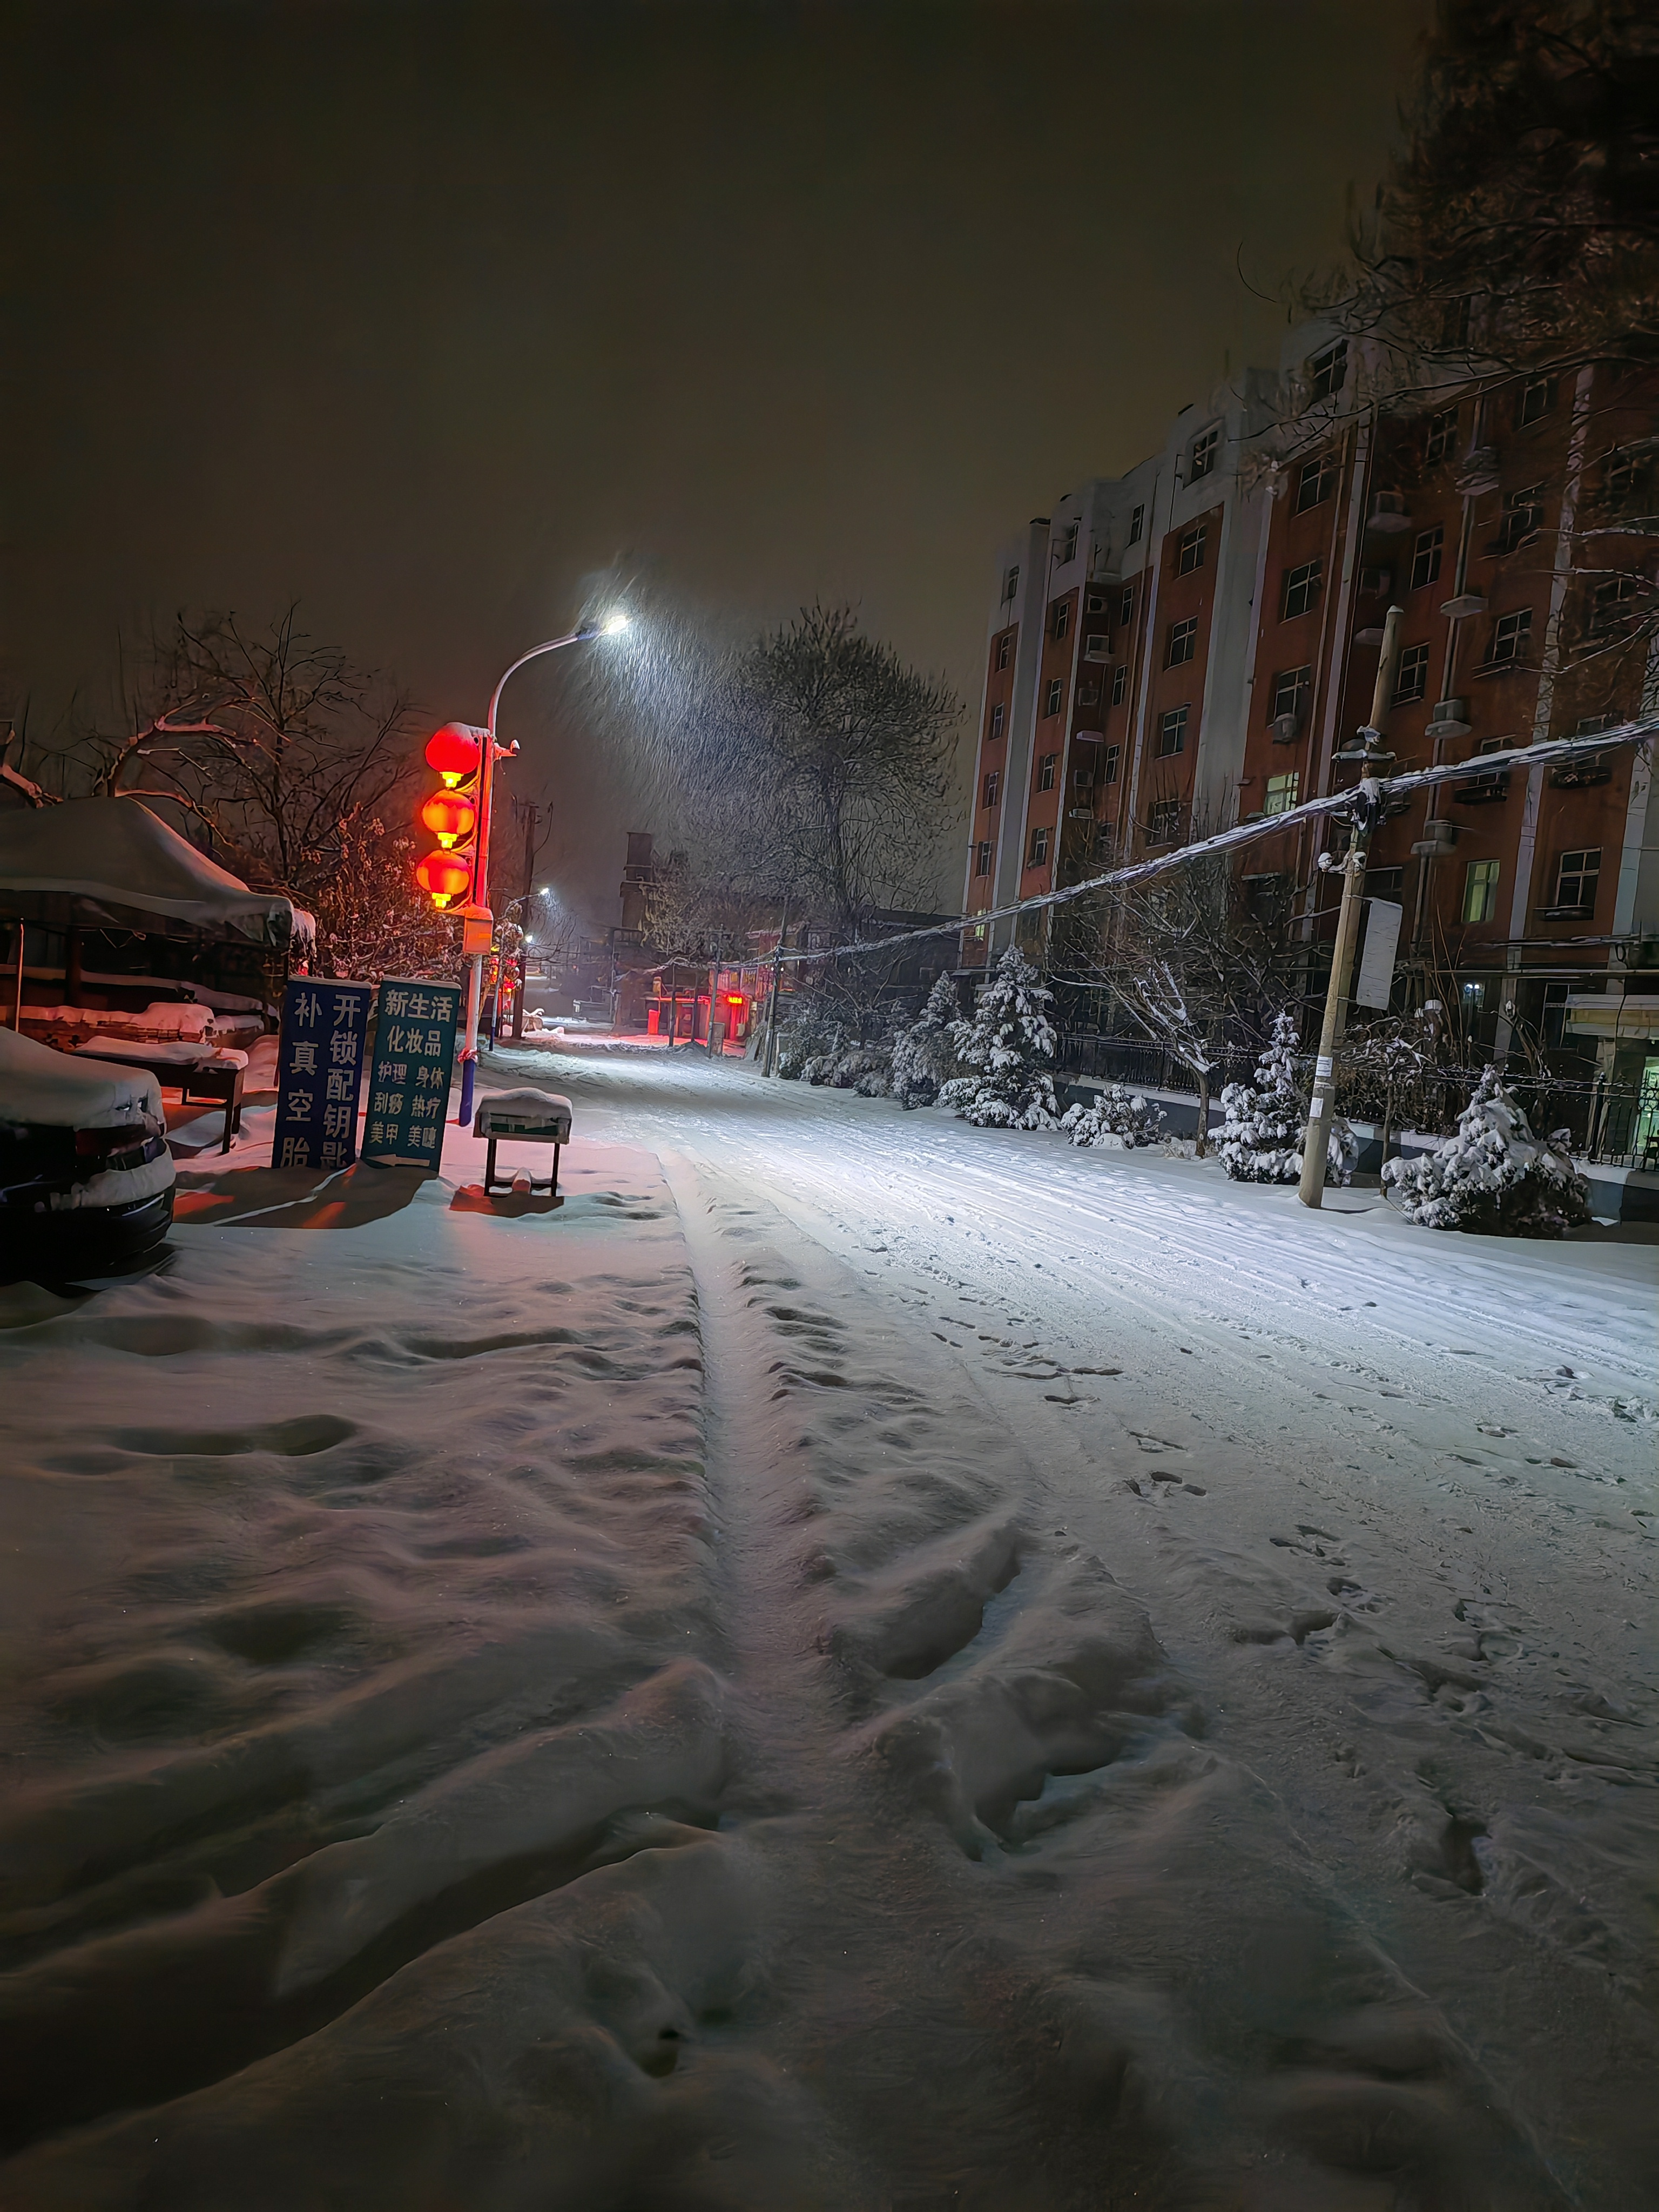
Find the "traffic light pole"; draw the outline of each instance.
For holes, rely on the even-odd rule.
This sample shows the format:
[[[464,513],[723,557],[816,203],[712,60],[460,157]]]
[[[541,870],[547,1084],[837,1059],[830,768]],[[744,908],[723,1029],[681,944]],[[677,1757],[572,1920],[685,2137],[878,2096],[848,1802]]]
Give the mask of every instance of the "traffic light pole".
[[[1343,871],[1343,888],[1304,1146],[1298,1197],[1305,1206],[1320,1209],[1326,1177],[1335,1086],[1335,1060],[1344,1032],[1370,838],[1382,809],[1382,786],[1367,773],[1361,785]],[[1359,734],[1361,757],[1367,769],[1393,760],[1382,749],[1382,734],[1395,687],[1402,609],[1389,607],[1369,724]]]

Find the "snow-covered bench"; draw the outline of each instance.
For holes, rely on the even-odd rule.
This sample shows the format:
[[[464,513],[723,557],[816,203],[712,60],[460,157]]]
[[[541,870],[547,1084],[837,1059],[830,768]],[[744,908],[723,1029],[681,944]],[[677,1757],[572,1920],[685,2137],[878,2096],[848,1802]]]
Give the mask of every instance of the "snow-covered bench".
[[[553,1146],[552,1172],[544,1187],[556,1199],[560,1150],[570,1137],[573,1111],[569,1099],[561,1095],[523,1089],[488,1096],[477,1105],[473,1133],[488,1139],[484,1187],[487,1193],[496,1184],[496,1149],[499,1141],[550,1144]],[[510,1188],[511,1178],[503,1176],[498,1179]],[[535,1178],[529,1178],[532,1191],[538,1188]]]

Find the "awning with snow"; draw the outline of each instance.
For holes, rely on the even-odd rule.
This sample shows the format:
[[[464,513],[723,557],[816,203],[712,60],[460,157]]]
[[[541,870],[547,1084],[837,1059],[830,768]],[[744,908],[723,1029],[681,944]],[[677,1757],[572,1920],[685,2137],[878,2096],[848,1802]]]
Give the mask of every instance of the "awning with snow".
[[[215,937],[234,937],[275,946],[285,945],[292,933],[294,908],[282,895],[255,891],[200,852],[134,797],[88,798],[0,814],[0,911],[58,927],[71,920],[165,933],[167,922]]]

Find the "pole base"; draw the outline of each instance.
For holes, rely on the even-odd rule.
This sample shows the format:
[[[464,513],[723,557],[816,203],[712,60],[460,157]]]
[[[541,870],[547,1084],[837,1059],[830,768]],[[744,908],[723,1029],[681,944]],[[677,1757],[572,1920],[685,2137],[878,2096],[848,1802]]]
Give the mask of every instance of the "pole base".
[[[472,1119],[477,1063],[475,1055],[465,1055],[462,1061],[460,1100],[458,1115],[458,1127],[470,1127]]]

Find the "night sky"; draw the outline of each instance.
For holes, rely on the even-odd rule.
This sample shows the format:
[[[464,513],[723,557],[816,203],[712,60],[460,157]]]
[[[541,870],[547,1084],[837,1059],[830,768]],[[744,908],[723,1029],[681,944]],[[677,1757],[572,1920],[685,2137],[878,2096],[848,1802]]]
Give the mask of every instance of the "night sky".
[[[713,5],[120,4],[52,3],[4,11],[10,313],[5,511],[4,703],[46,738],[76,694],[108,714],[116,637],[188,605],[263,618],[297,596],[310,629],[408,686],[434,716],[482,719],[493,676],[523,647],[563,627],[595,571],[642,575],[659,600],[759,626],[814,597],[854,599],[866,624],[974,699],[994,542],[1088,475],[1118,471],[1161,441],[1170,415],[1247,357],[1275,360],[1283,310],[1250,295],[1237,265],[1264,291],[1340,250],[1349,185],[1370,200],[1428,3],[1331,4]],[[623,830],[634,822],[624,743],[595,744],[553,673],[510,692],[502,728],[524,741],[514,786],[553,795],[559,820],[548,872],[598,925],[612,920]]]

